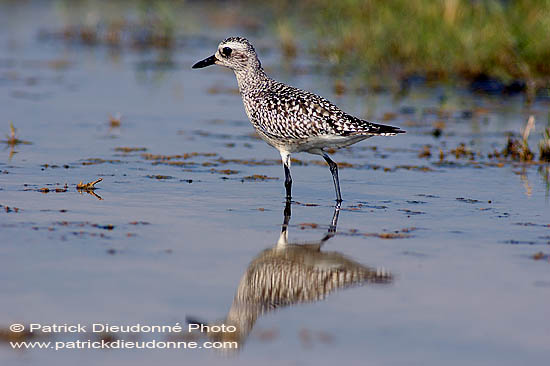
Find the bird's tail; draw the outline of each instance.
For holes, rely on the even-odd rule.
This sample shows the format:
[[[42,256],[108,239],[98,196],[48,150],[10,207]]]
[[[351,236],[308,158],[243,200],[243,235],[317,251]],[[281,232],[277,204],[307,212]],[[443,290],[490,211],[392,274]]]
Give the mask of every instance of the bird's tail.
[[[405,131],[397,127],[386,125],[374,123],[356,118],[352,118],[355,123],[355,131],[348,133],[351,135],[357,135],[378,136],[391,136],[396,135],[401,133],[405,133]]]
[[[375,131],[373,131],[373,135],[374,134],[382,136],[393,136],[401,133],[405,133],[407,132],[397,127],[387,125],[375,124],[373,123],[374,128],[375,126]]]

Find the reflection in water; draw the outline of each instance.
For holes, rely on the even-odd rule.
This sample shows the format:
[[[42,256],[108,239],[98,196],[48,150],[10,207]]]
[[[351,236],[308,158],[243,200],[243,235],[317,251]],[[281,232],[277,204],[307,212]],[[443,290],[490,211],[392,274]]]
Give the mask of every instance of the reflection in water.
[[[291,214],[290,202],[287,202],[284,212],[284,221],[279,239],[275,247],[263,251],[250,263],[238,286],[233,303],[224,321],[213,325],[235,326],[236,332],[209,332],[208,337],[215,341],[237,341],[241,348],[259,316],[279,308],[297,304],[318,301],[323,299],[332,292],[339,289],[371,283],[387,284],[392,282],[392,274],[383,270],[376,270],[354,261],[337,252],[321,252],[321,246],[335,235],[340,207],[336,207],[327,233],[319,241],[297,244],[288,243],[288,226]],[[189,324],[200,324],[202,323],[188,318]]]
[[[545,184],[546,192],[546,198],[548,199],[550,191],[550,166],[547,164],[539,167],[538,170],[539,173],[542,177]]]
[[[84,192],[89,194],[89,195],[93,196],[99,200],[103,200],[103,198],[99,195],[94,192],[94,190],[84,189],[78,189],[77,187],[77,191],[82,195]]]
[[[525,166],[523,166],[521,172],[518,174],[520,174],[520,178],[523,184],[525,191],[525,195],[526,193],[527,197],[531,197],[532,195],[532,188],[529,182],[527,175]]]
[[[10,151],[8,160],[11,161],[13,155],[18,152],[16,150],[15,152],[15,147],[20,144],[29,145],[31,144],[31,142],[22,140],[17,137],[16,134],[17,129],[14,127],[13,123],[10,123],[10,134],[6,136],[6,140],[0,140],[0,142],[6,144],[6,147],[9,147]]]
[[[17,153],[17,151],[15,151],[15,146],[13,145],[9,145],[9,153],[8,160],[11,161],[15,153]]]

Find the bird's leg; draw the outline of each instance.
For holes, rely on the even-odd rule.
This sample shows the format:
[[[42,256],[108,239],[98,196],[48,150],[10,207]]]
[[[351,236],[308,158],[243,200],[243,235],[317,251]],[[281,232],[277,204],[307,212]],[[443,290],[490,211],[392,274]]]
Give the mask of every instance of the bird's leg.
[[[341,206],[340,202],[338,202],[335,206],[334,212],[330,227],[329,228],[329,232],[336,232],[336,229],[338,221],[339,214]]]
[[[289,153],[283,152],[282,151],[280,152],[285,172],[285,178],[286,200],[290,201],[292,197],[291,195],[292,181],[290,169],[291,162]]]
[[[332,220],[327,233],[326,234],[321,240],[321,243],[323,243],[334,236],[335,237],[338,220],[340,210],[341,206],[339,201],[335,206],[333,215]]]
[[[290,221],[291,215],[291,200],[287,199],[285,204],[284,213],[284,217],[280,236],[276,246],[279,248],[284,248],[287,246],[288,242],[288,226]]]
[[[285,231],[288,226],[291,216],[291,202],[287,200],[285,205],[284,214],[284,218],[282,226],[282,231]]]
[[[329,166],[333,178],[337,199],[336,198],[337,205],[338,207],[342,200],[340,189],[338,174],[338,169],[337,165],[334,161],[330,159],[329,155],[323,152],[323,157]]]
[[[285,174],[285,180],[286,198],[289,202],[290,201],[292,197],[291,192],[292,184],[292,180],[291,176],[290,169],[286,164],[284,164]]]

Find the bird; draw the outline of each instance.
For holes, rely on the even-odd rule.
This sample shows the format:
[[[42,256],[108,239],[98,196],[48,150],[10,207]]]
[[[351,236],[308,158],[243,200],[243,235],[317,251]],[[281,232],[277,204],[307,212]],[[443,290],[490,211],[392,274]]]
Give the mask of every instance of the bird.
[[[254,47],[245,37],[228,37],[220,43],[214,55],[197,62],[191,68],[203,68],[214,64],[226,67],[234,71],[247,116],[261,139],[279,151],[285,173],[286,200],[292,200],[291,154],[305,152],[322,156],[330,168],[332,176],[338,204],[342,202],[337,165],[326,151],[348,146],[373,136],[391,136],[406,132],[397,127],[373,123],[348,114],[326,99],[313,93],[290,86],[272,79],[265,73]]]
[[[186,317],[188,323],[201,325],[235,327],[233,332],[207,332],[206,336],[214,341],[233,341],[238,343],[238,349],[241,349],[258,319],[262,316],[277,310],[297,305],[321,301],[336,291],[373,284],[380,285],[388,285],[394,283],[394,275],[387,269],[364,265],[339,252],[322,250],[323,245],[336,235],[336,231],[340,209],[335,207],[332,219],[327,231],[320,240],[297,243],[288,241],[288,231],[291,214],[291,201],[286,201],[280,235],[275,245],[260,252],[248,265],[238,284],[231,307],[223,320],[210,323],[191,316]]]

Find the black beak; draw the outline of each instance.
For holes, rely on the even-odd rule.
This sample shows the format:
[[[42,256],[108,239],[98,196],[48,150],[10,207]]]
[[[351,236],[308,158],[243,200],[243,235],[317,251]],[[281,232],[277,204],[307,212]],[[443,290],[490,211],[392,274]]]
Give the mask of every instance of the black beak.
[[[198,68],[202,68],[215,64],[215,61],[217,61],[217,59],[214,54],[211,56],[194,64],[192,67],[194,69]]]

